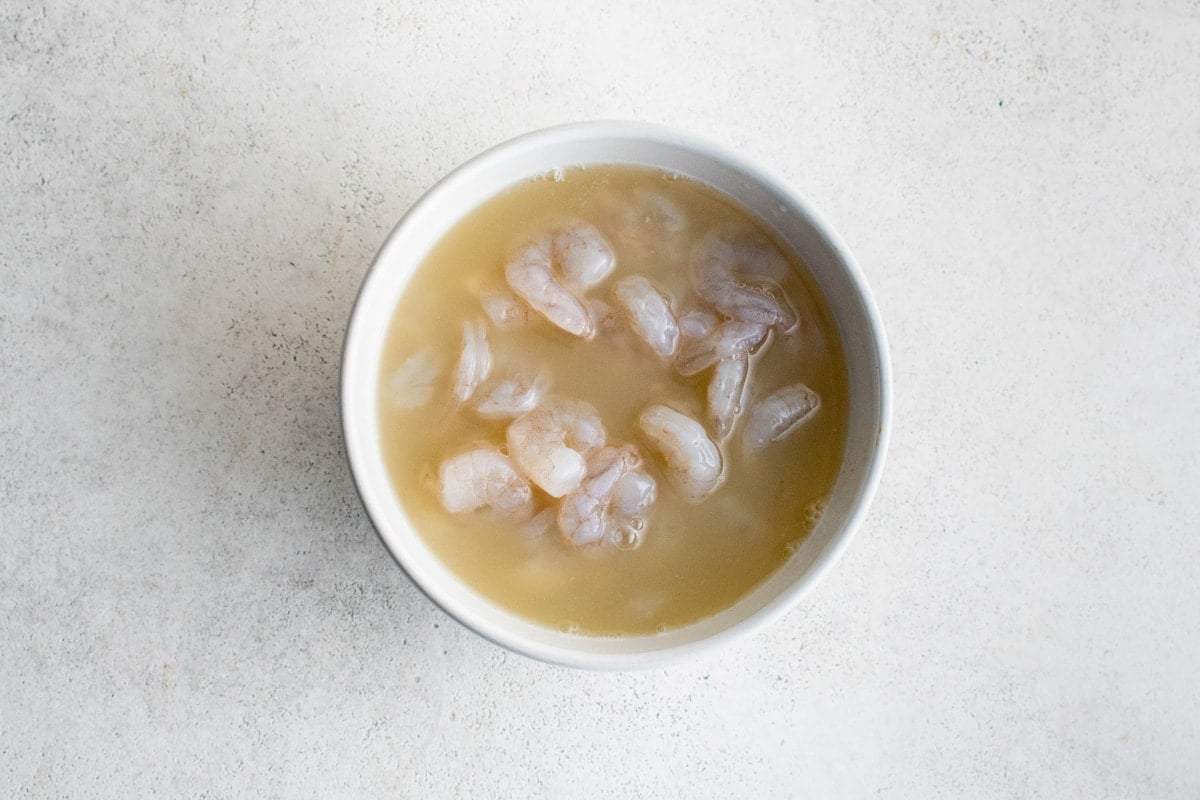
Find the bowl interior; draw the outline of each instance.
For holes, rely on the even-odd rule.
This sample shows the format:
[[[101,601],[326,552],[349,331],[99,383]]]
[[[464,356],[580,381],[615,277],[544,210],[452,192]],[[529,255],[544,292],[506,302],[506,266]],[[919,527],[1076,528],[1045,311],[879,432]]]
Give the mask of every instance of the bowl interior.
[[[360,291],[348,330],[343,357],[342,410],[348,458],[363,502],[383,542],[414,582],[449,614],[487,638],[529,656],[565,665],[598,668],[645,667],[709,648],[764,625],[791,607],[835,560],[865,511],[882,465],[889,418],[889,372],[883,333],[867,287],[852,257],[830,227],[803,199],[754,165],[706,144],[656,127],[615,123],[594,123],[540,131],[490,150],[451,173],[411,208],[382,247]],[[384,340],[395,306],[413,274],[433,246],[469,211],[515,184],[557,169],[598,164],[622,164],[652,167],[695,179],[728,194],[767,223],[809,268],[836,319],[849,373],[850,408],[845,457],[824,517],[786,564],[731,608],[689,626],[653,636],[593,637],[569,634],[537,625],[499,608],[467,586],[430,551],[413,528],[390,483],[381,450],[377,407],[379,368]]]

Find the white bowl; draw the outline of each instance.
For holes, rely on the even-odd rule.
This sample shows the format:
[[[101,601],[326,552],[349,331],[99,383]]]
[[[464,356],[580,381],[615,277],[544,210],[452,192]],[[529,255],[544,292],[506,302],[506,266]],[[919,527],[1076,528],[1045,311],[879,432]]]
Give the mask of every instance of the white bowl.
[[[890,425],[890,365],[883,328],[865,279],[845,244],[823,217],[795,191],[762,168],[709,143],[662,127],[630,123],[597,122],[568,125],[530,133],[488,150],[451,172],[412,206],[385,241],[363,283],[353,309],[344,343],[341,383],[341,407],[347,456],[361,499],[384,544],[414,583],[443,610],[473,631],[513,651],[545,661],[574,667],[619,669],[647,667],[708,651],[761,629],[795,606],[839,557],[864,516],[881,473]],[[559,168],[595,164],[623,164],[653,167],[695,179],[728,194],[771,226],[808,266],[835,317],[849,373],[850,409],[844,461],[821,521],[782,567],[730,608],[688,626],[652,636],[594,637],[563,632],[522,619],[480,595],[444,566],[417,533],[392,488],[382,454],[377,405],[381,351],[393,312],[413,273],[431,249],[458,221],[479,205],[513,185]]]

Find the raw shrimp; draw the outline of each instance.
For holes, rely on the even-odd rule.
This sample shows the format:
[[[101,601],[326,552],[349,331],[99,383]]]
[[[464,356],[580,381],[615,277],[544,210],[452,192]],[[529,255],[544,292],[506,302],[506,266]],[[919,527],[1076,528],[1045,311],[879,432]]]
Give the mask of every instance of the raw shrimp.
[[[442,506],[450,513],[463,513],[489,507],[511,516],[527,516],[533,509],[532,491],[528,481],[518,473],[510,459],[490,444],[482,444],[444,460],[438,468],[437,489]]]
[[[720,361],[715,368],[709,382],[707,393],[709,420],[717,439],[722,440],[730,433],[737,415],[740,412],[744,388],[746,384],[749,368],[749,357],[745,353],[738,356]]]
[[[655,502],[657,491],[657,484],[649,474],[639,469],[634,468],[627,471],[617,482],[614,488],[612,498],[612,511],[620,519],[636,522],[635,517]]]
[[[682,314],[678,320],[681,336],[686,339],[699,339],[709,334],[720,323],[720,318],[714,313],[706,309],[690,309]]]
[[[589,339],[594,334],[594,325],[579,295],[609,276],[616,263],[612,248],[595,227],[583,222],[570,222],[554,228],[520,249],[506,265],[505,274],[510,287],[534,310],[565,331]]]
[[[485,290],[480,293],[480,302],[486,315],[497,329],[506,331],[520,329],[528,323],[528,308],[510,291],[497,288]]]
[[[791,330],[799,320],[781,285],[790,271],[788,263],[775,247],[761,235],[749,232],[724,232],[711,234],[694,249],[692,266],[694,283],[699,295],[723,313],[740,320],[778,328],[782,333]]]
[[[411,409],[425,405],[432,398],[435,384],[440,377],[444,367],[442,360],[428,351],[423,350],[414,354],[404,361],[392,374],[387,383],[389,397],[396,408],[403,409]]]
[[[477,414],[486,419],[496,419],[515,418],[536,408],[550,385],[549,375],[542,373],[522,372],[510,377],[504,378],[485,388],[476,401],[475,408]]]
[[[723,461],[719,448],[707,435],[702,425],[693,419],[665,405],[651,405],[642,411],[637,421],[641,432],[662,457],[665,463],[667,475],[673,486],[686,502],[694,504],[702,501],[719,487],[723,476]]]
[[[819,395],[801,382],[786,386],[758,400],[748,413],[742,434],[744,447],[751,452],[758,451],[770,443],[778,441],[793,433],[816,414],[821,404]]]
[[[563,497],[558,516],[558,523],[561,534],[578,547],[598,543],[614,535],[618,524],[609,513],[609,506],[618,483],[628,470],[640,463],[640,457],[632,447],[605,447],[594,452],[587,461],[587,474],[577,487]]]
[[[638,468],[631,468],[617,482],[613,490],[610,508],[610,513],[617,524],[618,529],[614,535],[614,541],[619,547],[628,548],[639,544],[647,525],[645,511],[655,502],[657,495],[657,485],[654,479],[647,473]]]
[[[632,192],[632,198],[623,194],[609,198],[608,205],[616,210],[614,227],[617,236],[622,243],[646,255],[673,260],[680,257],[683,251],[683,238],[688,226],[687,216],[677,204],[660,193],[644,187],[637,187]]]
[[[576,487],[586,474],[586,456],[603,445],[606,437],[602,422],[596,409],[586,402],[560,397],[553,397],[545,400],[540,406],[518,418],[508,426],[506,436],[509,453],[524,475],[553,498],[561,497]]]
[[[611,353],[620,352],[624,353],[641,351],[645,346],[641,340],[637,338],[626,321],[625,313],[600,297],[588,297],[586,302],[594,324],[597,337],[602,338],[604,348]]]
[[[470,399],[478,386],[490,373],[492,362],[490,349],[488,344],[486,328],[481,318],[463,323],[463,345],[455,372],[452,394],[456,401],[463,404]]]
[[[676,360],[676,367],[681,375],[686,376],[697,374],[721,360],[735,358],[756,352],[767,336],[768,328],[758,323],[748,322],[733,319],[719,324],[701,339],[689,340],[681,350]]]
[[[567,288],[583,293],[606,278],[614,269],[616,262],[614,251],[602,234],[592,225],[578,221],[560,225],[551,234],[551,256],[561,271]]]
[[[546,236],[523,247],[510,259],[505,268],[505,277],[512,290],[533,309],[553,324],[569,333],[587,339],[594,335],[594,324],[583,302],[565,286],[557,280],[552,270],[552,237]]]
[[[672,357],[678,348],[680,337],[679,327],[666,297],[644,276],[634,275],[617,280],[613,288],[613,297],[624,310],[634,331],[655,353],[664,358]]]

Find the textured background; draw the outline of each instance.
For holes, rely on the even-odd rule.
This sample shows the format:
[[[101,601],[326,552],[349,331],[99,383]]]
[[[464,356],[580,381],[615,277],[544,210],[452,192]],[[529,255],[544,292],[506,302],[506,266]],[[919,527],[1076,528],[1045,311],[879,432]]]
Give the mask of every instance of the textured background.
[[[0,24],[0,795],[242,796],[1133,797],[1200,797],[1200,462],[1200,2],[942,2],[608,3],[604,10],[555,2],[29,3],[1,1]],[[380,241],[407,206],[438,177],[479,150],[527,130],[562,121],[615,117],[663,122],[713,138],[777,169],[832,218],[868,272],[891,337],[896,377],[896,426],[888,467],[869,520],[832,576],[781,624],[707,662],[636,674],[589,674],[548,667],[503,652],[450,622],[406,581],[369,528],[342,460],[335,391],[340,342],[353,295]]]

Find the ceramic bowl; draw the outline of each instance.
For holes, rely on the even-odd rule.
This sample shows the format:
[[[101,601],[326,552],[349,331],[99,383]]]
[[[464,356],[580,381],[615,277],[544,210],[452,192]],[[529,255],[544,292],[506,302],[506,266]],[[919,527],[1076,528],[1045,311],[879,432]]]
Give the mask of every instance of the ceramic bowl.
[[[449,173],[409,209],[385,241],[360,288],[347,329],[342,360],[341,409],[348,462],[363,503],[383,543],[410,578],[434,603],[467,627],[499,645],[534,658],[571,667],[618,669],[647,667],[710,651],[763,628],[797,605],[840,556],[863,519],[880,476],[889,434],[891,378],[884,330],[864,276],[845,244],[824,217],[795,191],[768,170],[711,143],[668,129],[643,124],[598,122],[557,127],[524,135],[488,150]],[[473,590],[437,558],[418,534],[395,493],[384,463],[377,409],[381,356],[391,317],[415,270],[435,244],[474,208],[516,184],[566,167],[617,164],[651,167],[695,179],[726,194],[762,219],[806,263],[835,318],[849,373],[850,408],[844,460],[821,521],[782,567],[731,607],[686,627],[646,636],[596,637],[562,632],[516,616]]]

